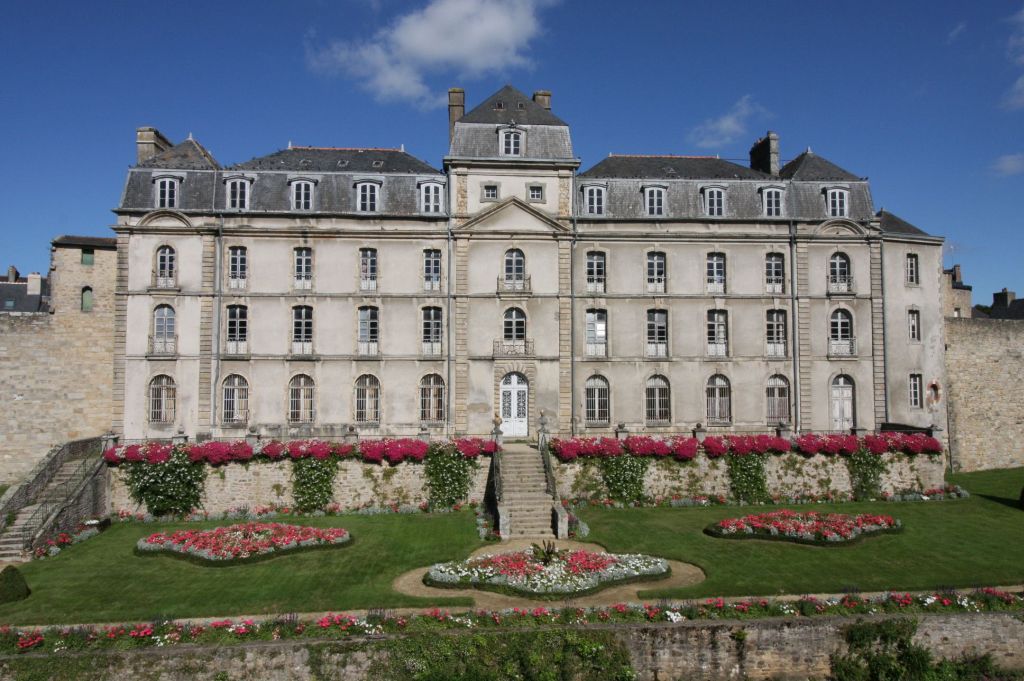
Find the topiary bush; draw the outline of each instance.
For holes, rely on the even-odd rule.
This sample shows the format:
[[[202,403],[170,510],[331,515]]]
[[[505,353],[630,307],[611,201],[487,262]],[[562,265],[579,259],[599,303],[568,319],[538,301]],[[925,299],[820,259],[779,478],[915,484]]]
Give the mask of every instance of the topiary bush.
[[[18,601],[27,598],[31,592],[21,572],[14,565],[9,565],[0,572],[0,604]]]

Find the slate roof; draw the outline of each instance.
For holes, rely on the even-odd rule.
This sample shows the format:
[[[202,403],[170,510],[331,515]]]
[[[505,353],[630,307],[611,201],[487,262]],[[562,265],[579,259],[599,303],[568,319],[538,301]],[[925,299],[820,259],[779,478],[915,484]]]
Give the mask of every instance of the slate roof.
[[[715,157],[617,155],[612,154],[589,169],[579,174],[580,178],[677,179],[769,179],[770,175]]]
[[[49,281],[47,277],[41,277],[41,295],[27,295],[27,278],[21,277],[15,282],[9,282],[5,279],[0,280],[0,313],[7,312],[45,312],[49,310],[48,301],[50,292]]]
[[[169,149],[139,163],[136,167],[158,169],[203,170],[218,170],[220,166],[210,153],[194,139],[189,138]]]
[[[506,85],[457,121],[463,123],[472,123],[506,125],[512,122],[523,125],[567,126],[567,124],[548,110],[534,102],[530,97],[510,85]],[[498,108],[499,102],[503,107]]]
[[[117,238],[112,238],[66,235],[62,235],[52,240],[52,245],[57,246],[80,247],[116,250],[117,244]]]
[[[931,236],[924,231],[893,214],[883,209],[879,211],[876,215],[880,220],[881,229],[884,233],[901,234],[921,236]]]
[[[271,154],[231,166],[229,170],[274,170],[304,172],[334,172],[375,174],[384,173],[423,174],[440,174],[439,170],[411,155],[399,149],[363,148],[305,147],[300,146],[280,150]]]
[[[1024,320],[1024,299],[1012,300],[1007,307],[992,305],[987,316],[992,319],[1015,320]]]
[[[857,176],[808,150],[798,156],[789,162],[779,172],[780,178],[807,181],[861,181],[865,179]]]

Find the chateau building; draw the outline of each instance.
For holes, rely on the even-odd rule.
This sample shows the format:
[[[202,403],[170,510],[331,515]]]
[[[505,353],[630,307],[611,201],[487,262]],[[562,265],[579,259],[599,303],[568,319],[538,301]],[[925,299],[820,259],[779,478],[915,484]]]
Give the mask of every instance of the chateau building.
[[[138,164],[130,170],[117,213],[118,266],[115,368],[115,428],[129,438],[187,435],[229,437],[254,432],[281,437],[341,434],[353,427],[363,435],[489,434],[498,414],[506,437],[534,437],[542,411],[554,433],[687,432],[700,424],[710,430],[763,432],[782,423],[802,432],[874,429],[887,422],[945,426],[941,240],[874,206],[868,182],[808,150],[782,165],[778,136],[771,132],[752,145],[749,167],[715,157],[611,155],[581,173],[567,124],[552,112],[549,91],[526,95],[507,85],[467,113],[462,89],[449,91],[450,147],[440,170],[398,149],[294,147],[224,168],[192,137],[174,146],[152,127],[137,130]]]

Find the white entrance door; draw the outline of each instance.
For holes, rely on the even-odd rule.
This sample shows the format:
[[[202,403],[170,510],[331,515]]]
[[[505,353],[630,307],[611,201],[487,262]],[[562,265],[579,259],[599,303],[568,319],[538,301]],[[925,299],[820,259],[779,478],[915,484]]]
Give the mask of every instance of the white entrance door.
[[[832,430],[837,431],[849,431],[855,424],[854,386],[852,380],[848,376],[840,375],[834,379],[831,388]]]
[[[528,415],[528,385],[524,375],[517,373],[509,373],[502,379],[500,393],[500,415],[502,420],[501,427],[502,434],[506,437],[525,437],[528,433],[527,419]]]

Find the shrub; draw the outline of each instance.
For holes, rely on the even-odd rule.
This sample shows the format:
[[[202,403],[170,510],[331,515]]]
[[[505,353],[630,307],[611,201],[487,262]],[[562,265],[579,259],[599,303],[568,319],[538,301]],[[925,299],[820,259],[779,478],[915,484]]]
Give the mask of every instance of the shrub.
[[[13,602],[25,599],[29,596],[31,592],[21,572],[14,565],[9,565],[0,572],[0,604]]]
[[[192,461],[186,448],[148,445],[143,458],[133,461],[125,454],[125,479],[130,495],[135,502],[145,505],[149,513],[156,516],[185,514],[200,505],[207,470],[202,462]]]
[[[649,458],[630,456],[616,456],[601,459],[600,464],[603,481],[612,499],[626,503],[641,501],[644,496],[644,477],[649,464]]]
[[[738,452],[733,452],[727,456],[728,473],[730,482],[730,488],[734,499],[748,503],[758,503],[770,501],[770,497],[767,490],[767,484],[762,455],[752,453],[742,454]]]
[[[451,507],[468,497],[473,471],[480,466],[474,458],[468,458],[453,443],[431,445],[425,459],[424,469],[429,496],[429,504],[433,507]]]
[[[307,512],[321,510],[331,502],[333,495],[333,484],[338,471],[338,460],[334,458],[322,458],[315,456],[305,456],[292,460],[292,467],[293,494],[296,506],[300,511]]]

